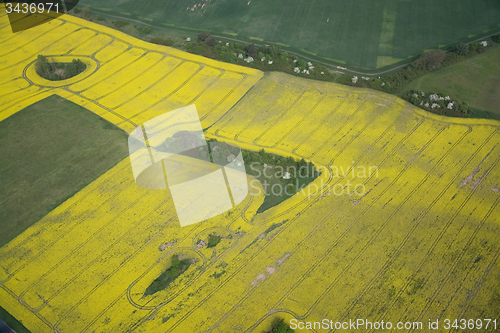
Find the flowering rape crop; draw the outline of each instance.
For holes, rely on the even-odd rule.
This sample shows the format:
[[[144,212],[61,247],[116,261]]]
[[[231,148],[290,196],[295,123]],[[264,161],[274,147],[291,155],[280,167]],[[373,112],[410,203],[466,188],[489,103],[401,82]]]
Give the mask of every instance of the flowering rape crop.
[[[500,293],[499,276],[500,135],[497,121],[447,118],[429,114],[392,95],[273,73],[266,75],[254,70],[221,63],[137,40],[114,30],[65,15],[46,24],[12,35],[4,13],[0,14],[0,93],[0,121],[54,92],[86,108],[127,131],[162,113],[195,103],[207,137],[237,144],[245,149],[259,150],[313,161],[323,173],[301,192],[261,214],[254,214],[263,200],[263,195],[249,195],[237,208],[203,222],[180,228],[168,191],[141,189],[136,184],[127,158],[69,199],[0,250],[0,304],[33,332],[223,332],[268,330],[273,319],[311,321],[367,318],[373,321],[426,321],[438,318],[494,318],[500,309],[494,302]],[[84,74],[56,84],[36,77],[31,67],[37,55],[76,57],[89,64]],[[197,261],[165,290],[144,297],[144,291],[167,267],[174,254],[189,256]],[[213,232],[225,237],[213,250],[197,247],[198,241]],[[376,167],[377,173],[360,173],[361,166]],[[362,195],[355,194],[349,184],[364,188]]]

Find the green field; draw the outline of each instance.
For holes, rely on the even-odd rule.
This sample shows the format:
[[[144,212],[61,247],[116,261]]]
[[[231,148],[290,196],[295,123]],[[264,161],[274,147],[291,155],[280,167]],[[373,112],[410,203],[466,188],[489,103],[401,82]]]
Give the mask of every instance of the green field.
[[[467,101],[473,109],[477,110],[480,116],[488,118],[487,112],[495,113],[500,116],[500,46],[464,61],[432,72],[417,79],[410,84],[407,89],[412,89],[430,92],[449,94],[451,97],[460,101]]]
[[[82,107],[64,99],[55,94],[18,112],[0,123],[0,154],[1,158],[0,171],[0,197],[2,201],[0,205],[0,247],[6,244],[56,207],[122,160],[128,156],[127,134],[122,130]]]
[[[373,69],[390,65],[421,54],[424,50],[449,46],[459,41],[476,39],[500,30],[500,2],[489,0],[408,0],[404,1],[386,0],[321,0],[311,1],[289,0],[222,0],[202,1],[154,0],[146,1],[82,0],[79,4],[108,10],[108,13],[126,18],[135,18],[154,25],[168,24],[173,28],[187,28],[210,31],[214,34],[224,34],[229,37],[243,38],[260,43],[267,41],[278,43],[290,51],[329,59],[350,68]]]
[[[17,333],[29,333],[31,332],[15,318],[11,315],[4,309],[0,306],[0,319],[12,329]],[[1,324],[0,327],[1,329]]]

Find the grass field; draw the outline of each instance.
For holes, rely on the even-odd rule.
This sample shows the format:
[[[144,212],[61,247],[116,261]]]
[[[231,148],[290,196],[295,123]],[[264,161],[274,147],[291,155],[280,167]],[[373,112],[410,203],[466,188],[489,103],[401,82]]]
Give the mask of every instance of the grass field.
[[[78,105],[54,95],[32,105],[1,122],[0,127],[2,170],[0,174],[0,197],[2,201],[0,212],[0,227],[3,231],[0,236],[0,247],[5,245],[74,194],[82,189],[99,176],[128,156],[127,133]]]
[[[149,44],[116,31],[69,16],[15,35],[9,34],[7,17],[0,12],[0,85],[0,121],[7,121],[23,108],[55,93],[84,107],[128,132],[147,120],[174,109],[195,103],[207,138],[214,138],[247,149],[311,160],[322,173],[303,191],[260,214],[255,214],[264,197],[249,195],[238,206],[214,218],[181,228],[168,191],[142,189],[137,186],[127,157],[0,249],[0,304],[33,332],[263,332],[278,318],[317,321],[326,318],[341,321],[358,318],[388,322],[441,320],[456,318],[497,318],[500,310],[500,223],[498,216],[500,197],[500,122],[475,119],[453,119],[431,115],[390,94],[298,78],[280,73],[265,73],[187,54],[171,48]],[[75,57],[100,66],[58,85],[49,85],[33,76],[32,64],[38,53]],[[190,257],[196,261],[164,290],[144,297],[147,287],[169,267],[173,255]],[[197,248],[198,240],[207,238],[213,233],[222,238],[215,248]],[[359,167],[375,167],[376,172],[361,173]],[[364,189],[359,194],[353,184]]]
[[[180,2],[176,0],[153,0],[142,3],[136,1],[82,0],[80,5],[89,5],[93,7],[113,10],[114,15],[137,18],[152,19],[153,25],[169,24],[169,28],[184,27],[201,30],[206,29],[215,34],[225,34],[230,37],[252,38],[256,41],[270,41],[307,55],[316,55],[327,59],[332,59],[348,67],[371,69],[383,67],[421,54],[424,50],[437,48],[474,36],[478,38],[490,29],[500,30],[500,5],[497,1],[481,0],[477,1],[459,0],[424,1],[362,0],[353,1],[335,0],[302,1],[298,0],[238,0],[214,1],[192,0]]]
[[[434,71],[417,79],[408,86],[408,90],[412,89],[438,93],[441,92],[445,93],[460,101],[466,101],[475,109],[500,115],[500,61],[500,46],[489,51],[454,65]],[[487,118],[487,113],[483,117]]]

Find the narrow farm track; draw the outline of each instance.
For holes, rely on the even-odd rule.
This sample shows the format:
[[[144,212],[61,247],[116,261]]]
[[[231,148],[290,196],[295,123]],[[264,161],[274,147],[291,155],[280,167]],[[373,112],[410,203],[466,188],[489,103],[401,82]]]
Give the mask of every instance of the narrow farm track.
[[[0,304],[33,332],[265,332],[276,318],[318,321],[325,317],[341,321],[366,317],[375,321],[423,321],[438,318],[494,316],[500,309],[486,306],[500,290],[498,258],[500,254],[498,209],[500,200],[500,137],[498,121],[445,118],[429,114],[393,96],[377,92],[293,77],[282,73],[267,73],[218,62],[138,40],[111,29],[66,15],[13,36],[8,30],[7,16],[0,14],[0,121],[54,93],[84,107],[129,133],[153,117],[195,103],[206,138],[214,138],[254,151],[264,150],[283,156],[313,161],[322,173],[310,185],[282,203],[256,215],[264,198],[263,187],[250,187],[250,194],[236,208],[203,222],[180,228],[169,191],[141,189],[135,183],[128,158],[122,161],[0,249]],[[33,67],[38,54],[54,57],[77,58],[87,63],[88,69],[77,77],[57,82],[39,79]],[[174,253],[197,259],[195,263],[166,289],[144,297],[145,289],[167,268]],[[227,236],[213,249],[197,247],[198,240],[216,231]]]

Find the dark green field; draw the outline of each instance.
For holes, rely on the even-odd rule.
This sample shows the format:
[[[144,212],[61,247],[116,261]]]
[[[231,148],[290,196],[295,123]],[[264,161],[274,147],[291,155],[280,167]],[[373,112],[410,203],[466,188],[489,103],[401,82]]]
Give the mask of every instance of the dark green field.
[[[127,134],[117,127],[91,112],[56,95],[53,95],[18,112],[12,116],[0,122],[0,230],[0,247],[6,244],[56,207],[122,160],[128,156]]]
[[[301,53],[306,56],[316,56],[333,60],[339,65],[361,69],[374,69],[405,61],[420,54],[427,49],[450,46],[461,40],[473,40],[500,30],[500,1],[490,0],[357,0],[317,0],[313,1],[291,0],[152,0],[145,1],[82,0],[79,4],[107,10],[109,14],[140,20],[153,26],[207,30],[212,33],[247,40],[252,37],[256,44],[268,41],[282,44],[287,50]]]

